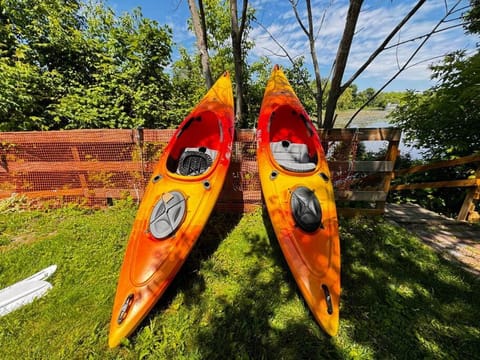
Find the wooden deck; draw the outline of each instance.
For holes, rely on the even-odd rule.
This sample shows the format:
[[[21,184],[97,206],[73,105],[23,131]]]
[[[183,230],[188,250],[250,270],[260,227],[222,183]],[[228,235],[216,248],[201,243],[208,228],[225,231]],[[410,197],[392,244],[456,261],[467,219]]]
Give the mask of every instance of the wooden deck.
[[[415,204],[386,204],[385,218],[398,224],[415,234],[426,243],[448,259],[458,262],[461,266],[470,272],[480,276],[480,226],[463,221],[459,221],[444,216],[423,208]]]

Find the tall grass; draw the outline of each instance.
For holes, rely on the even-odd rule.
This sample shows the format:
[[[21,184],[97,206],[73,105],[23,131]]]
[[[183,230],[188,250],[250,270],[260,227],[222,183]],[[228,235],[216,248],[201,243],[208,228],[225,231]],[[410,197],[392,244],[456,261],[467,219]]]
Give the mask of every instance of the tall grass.
[[[330,338],[321,331],[306,307],[284,260],[268,220],[261,210],[244,216],[213,214],[192,253],[165,295],[135,333],[117,349],[107,349],[108,327],[118,274],[135,212],[134,205],[123,203],[105,210],[93,211],[72,208],[44,211],[0,212],[0,288],[9,285],[51,264],[58,264],[58,270],[50,279],[54,288],[44,297],[0,319],[0,358],[5,359],[333,359],[350,359],[479,358],[480,338],[480,284],[477,278],[439,257],[415,237],[382,219],[353,219],[341,221],[342,262],[342,289],[340,331],[338,337]]]

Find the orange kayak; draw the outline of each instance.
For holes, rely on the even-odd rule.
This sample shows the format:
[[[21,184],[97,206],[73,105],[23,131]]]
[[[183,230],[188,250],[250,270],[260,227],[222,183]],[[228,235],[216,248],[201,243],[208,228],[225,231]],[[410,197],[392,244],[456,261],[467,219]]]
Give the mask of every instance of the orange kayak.
[[[207,222],[221,190],[230,164],[234,132],[233,93],[229,74],[225,73],[217,81],[195,108],[181,123],[166,147],[154,169],[153,174],[146,188],[134,222],[121,269],[112,314],[109,337],[109,347],[118,346],[123,338],[128,337],[146,316],[165,291],[186,259]]]
[[[281,69],[276,65],[267,84],[259,116],[257,134],[257,158],[262,191],[267,210],[278,241],[291,271],[312,313],[325,332],[332,336],[337,335],[339,324],[340,271],[340,251],[337,216],[332,182],[327,162],[317,132],[303,107]]]

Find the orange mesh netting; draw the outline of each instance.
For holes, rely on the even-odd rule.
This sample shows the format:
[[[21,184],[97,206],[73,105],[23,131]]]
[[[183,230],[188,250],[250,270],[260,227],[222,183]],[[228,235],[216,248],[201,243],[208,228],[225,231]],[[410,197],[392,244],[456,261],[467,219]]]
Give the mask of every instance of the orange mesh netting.
[[[112,129],[108,130],[81,130],[34,132],[18,132],[0,133],[0,199],[10,197],[14,194],[24,195],[30,200],[29,207],[37,201],[40,205],[57,206],[72,202],[94,207],[107,206],[113,200],[129,196],[136,200],[141,199],[146,184],[151,176],[154,166],[175,130],[125,130]],[[385,179],[390,179],[396,155],[392,157],[400,138],[400,132],[396,129],[334,129],[319,131],[321,138],[330,145],[327,154],[334,187],[341,200],[346,193],[350,200],[363,199],[370,196],[374,201],[384,201],[388,189]],[[223,211],[240,212],[249,211],[261,204],[261,190],[256,159],[256,139],[254,130],[236,130],[231,164],[224,187],[215,207]],[[357,146],[362,141],[389,141],[388,161],[358,161]],[[364,190],[374,191],[376,187],[383,192],[383,197],[379,200],[378,191],[369,193]],[[353,192],[358,190],[363,193],[352,197]]]
[[[70,202],[80,203],[89,206],[105,206],[114,199],[130,196],[137,200],[141,198],[143,191],[156,163],[175,130],[144,130],[79,130],[65,131],[0,133],[0,198],[5,198],[17,193],[43,202],[49,201],[51,205],[60,205]],[[216,207],[228,211],[243,211],[260,204],[261,197],[255,158],[256,149],[255,134],[252,130],[237,131],[230,171]]]

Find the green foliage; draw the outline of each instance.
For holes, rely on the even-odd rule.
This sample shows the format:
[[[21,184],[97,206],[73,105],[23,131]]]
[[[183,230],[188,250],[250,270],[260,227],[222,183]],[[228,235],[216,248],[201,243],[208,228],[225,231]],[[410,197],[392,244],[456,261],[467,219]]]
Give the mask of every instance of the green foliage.
[[[405,139],[412,141],[417,140],[418,146],[428,148],[430,158],[451,158],[469,155],[480,149],[480,96],[479,86],[480,78],[480,56],[479,52],[468,58],[463,52],[457,52],[446,57],[443,64],[432,67],[433,77],[439,81],[438,85],[420,94],[415,93],[411,91],[407,93],[402,104],[392,114],[394,123],[402,128]]]
[[[305,57],[297,57],[291,67],[285,69],[285,74],[290,83],[295,91],[297,95],[308,114],[316,114],[315,86],[314,82],[312,82],[310,74],[306,68],[305,61]]]
[[[337,102],[337,109],[339,110],[343,110],[351,108],[353,104],[353,99],[352,88],[348,87],[342,94],[339,98]]]
[[[451,218],[455,218],[460,210],[467,191],[465,188],[429,188],[425,189],[420,189],[396,191],[388,193],[388,201],[398,203],[416,203],[423,207],[445,215]],[[459,180],[463,180],[475,174],[475,167],[471,165],[464,165],[449,168],[435,169],[425,172],[420,172],[399,177],[393,180],[392,184],[401,183],[414,183],[444,181]],[[421,160],[417,160],[413,161],[409,156],[400,155],[397,159],[396,168],[403,169],[418,165],[423,165],[429,163],[429,161]]]
[[[204,95],[206,91],[205,81],[201,73],[200,57],[195,58],[190,56],[185,48],[179,48],[180,58],[173,63],[172,70],[172,94],[169,105],[167,108],[167,115],[171,120],[170,126],[177,126],[185,116],[197,103]]]
[[[263,57],[249,65],[248,69],[248,77],[251,79],[244,84],[244,89],[246,92],[246,99],[245,103],[246,109],[244,115],[247,128],[254,128],[258,118],[266,84],[270,75],[271,63],[269,59],[265,57]]]
[[[342,283],[340,330],[337,337],[331,338],[323,333],[308,310],[289,271],[266,214],[259,211],[242,216],[215,213],[212,217],[194,249],[164,296],[135,333],[118,348],[110,350],[107,346],[108,327],[118,274],[136,209],[131,202],[123,201],[106,210],[92,211],[75,207],[44,211],[0,212],[0,289],[54,263],[59,267],[51,279],[53,287],[46,296],[2,318],[0,341],[3,359],[89,359],[216,359],[233,358],[290,359],[309,358],[356,359],[401,358],[408,354],[408,358],[475,358],[480,345],[479,306],[480,287],[477,279],[452,263],[442,260],[415,237],[381,219],[341,219]]]
[[[171,84],[165,69],[169,65],[172,42],[170,29],[144,17],[139,10],[118,17],[101,2],[88,2],[52,0],[42,2],[22,0],[18,1],[5,1],[0,19],[3,25],[0,34],[0,97],[0,130],[16,130],[90,128],[129,128],[138,126],[155,127],[166,127],[170,120],[164,114],[171,97]]]
[[[468,32],[473,34],[478,33],[480,33],[480,0],[470,0],[470,8],[467,12],[464,17],[466,21],[464,26]]]

